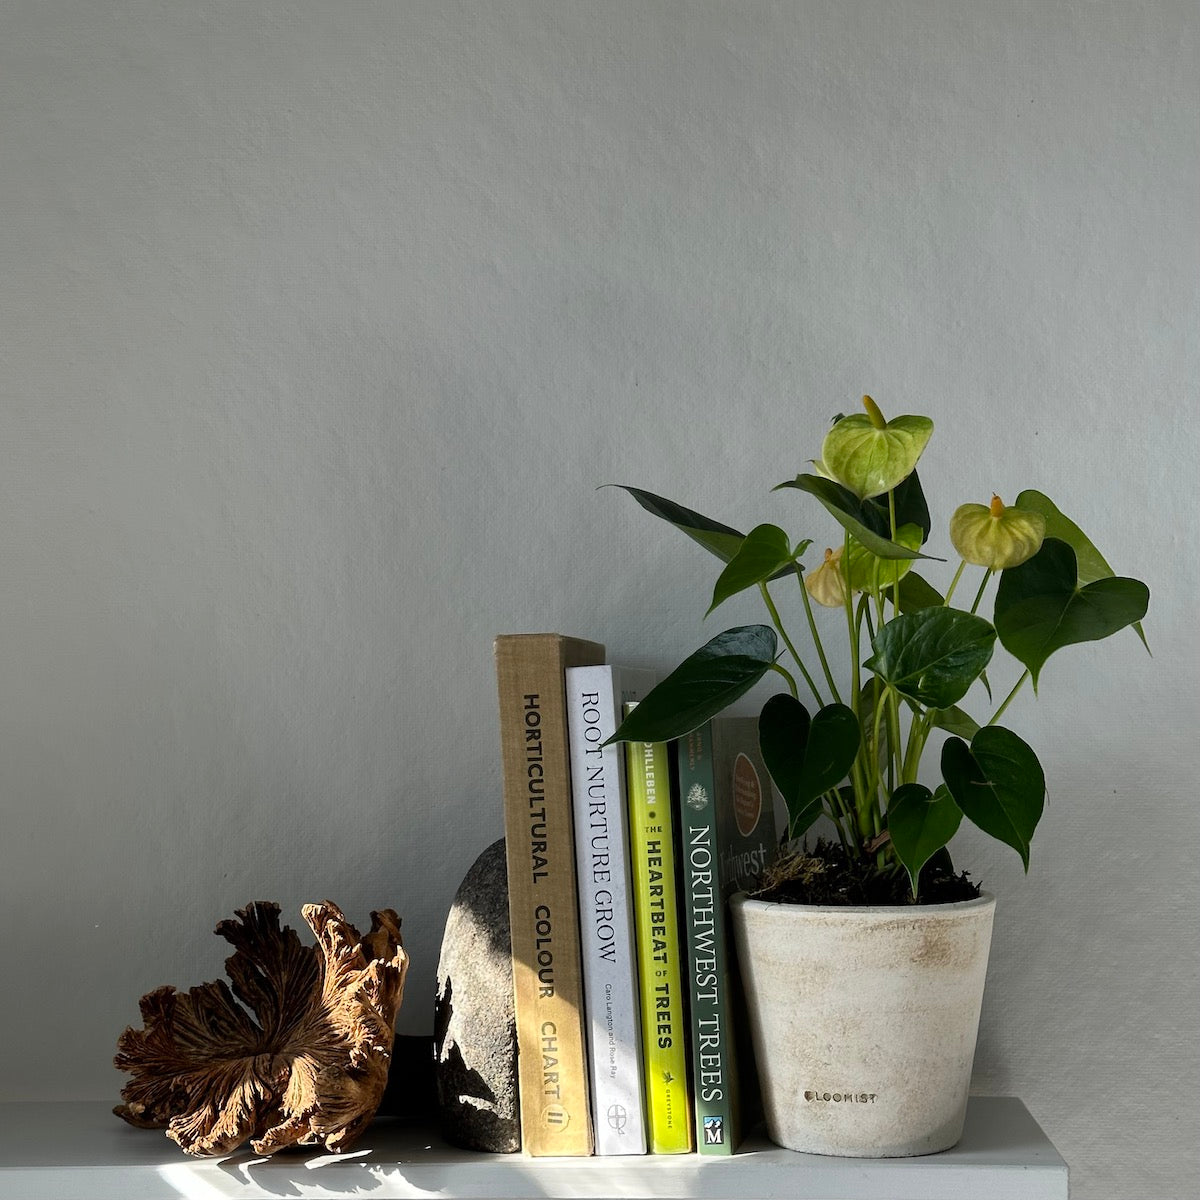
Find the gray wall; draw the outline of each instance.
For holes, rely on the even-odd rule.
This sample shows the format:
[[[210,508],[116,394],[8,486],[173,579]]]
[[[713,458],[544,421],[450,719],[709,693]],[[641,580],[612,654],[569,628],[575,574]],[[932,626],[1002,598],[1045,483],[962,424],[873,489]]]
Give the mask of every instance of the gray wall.
[[[1194,1195],[1198,1068],[1196,1027],[1197,509],[1197,7],[1181,3],[420,4],[4,3],[0,6],[0,598],[1,1099],[115,1097],[112,1045],[148,987],[214,978],[224,957],[211,926],[249,899],[336,899],[357,919],[381,904],[400,910],[415,961],[401,1028],[427,1032],[440,925],[461,873],[501,827],[490,639],[502,630],[562,629],[606,641],[614,658],[666,668],[702,640],[712,560],[600,483],[641,483],[742,527],[773,519],[823,545],[833,532],[821,511],[768,489],[815,454],[828,418],[870,390],[888,413],[927,412],[939,425],[923,470],[936,511],[1034,485],[1054,494],[1123,570],[1152,583],[1151,659],[1132,635],[1062,653],[1009,715],[1047,763],[1051,796],[1026,879],[1015,855],[963,832],[956,857],[1001,898],[975,1090],[1021,1095],[1072,1164],[1077,1197]],[[760,615],[739,600],[707,632]]]

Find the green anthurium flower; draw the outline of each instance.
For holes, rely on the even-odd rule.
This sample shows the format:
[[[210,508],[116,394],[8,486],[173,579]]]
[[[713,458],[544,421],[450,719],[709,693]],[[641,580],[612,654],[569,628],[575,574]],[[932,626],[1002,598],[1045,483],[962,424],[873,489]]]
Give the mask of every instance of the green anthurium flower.
[[[995,571],[1017,566],[1033,557],[1041,547],[1045,536],[1045,517],[1040,513],[1004,505],[998,496],[993,495],[990,506],[973,503],[962,504],[953,514],[950,524],[950,536],[955,549],[965,561]]]
[[[851,537],[848,554],[848,572],[851,589],[857,592],[867,591],[874,595],[893,586],[909,572],[915,560],[911,559],[883,559],[872,553]],[[922,530],[915,524],[900,526],[893,541],[910,549],[918,550],[922,543]]]
[[[884,494],[897,486],[913,471],[933,431],[932,420],[919,416],[902,416],[886,422],[874,401],[867,395],[862,399],[867,412],[843,418],[830,429],[823,442],[820,464],[821,471],[862,499]]]

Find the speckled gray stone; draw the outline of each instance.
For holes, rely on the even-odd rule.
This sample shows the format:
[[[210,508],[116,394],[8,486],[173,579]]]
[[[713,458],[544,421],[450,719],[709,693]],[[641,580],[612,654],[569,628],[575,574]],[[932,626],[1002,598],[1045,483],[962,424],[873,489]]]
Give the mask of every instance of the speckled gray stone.
[[[470,868],[456,894],[445,927],[437,973],[437,996],[435,1016],[435,1079],[443,1137],[464,1148],[496,1153],[511,1153],[520,1149],[516,1044],[505,844],[502,838],[487,848]]]

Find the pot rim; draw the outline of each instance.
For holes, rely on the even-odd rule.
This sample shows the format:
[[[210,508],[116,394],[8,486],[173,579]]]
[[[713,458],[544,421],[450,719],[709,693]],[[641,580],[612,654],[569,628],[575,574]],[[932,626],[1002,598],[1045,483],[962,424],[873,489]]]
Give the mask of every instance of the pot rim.
[[[802,914],[879,916],[884,915],[896,917],[917,916],[924,917],[951,916],[966,911],[996,906],[995,894],[982,889],[979,896],[969,900],[936,904],[910,905],[817,905],[778,900],[769,901],[756,899],[743,892],[738,892],[730,897],[729,904],[765,912],[777,910],[795,910]]]

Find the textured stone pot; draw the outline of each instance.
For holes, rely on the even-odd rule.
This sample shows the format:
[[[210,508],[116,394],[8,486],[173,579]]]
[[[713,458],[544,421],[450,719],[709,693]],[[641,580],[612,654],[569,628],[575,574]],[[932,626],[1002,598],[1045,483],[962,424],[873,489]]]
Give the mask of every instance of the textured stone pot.
[[[962,1135],[996,900],[986,893],[974,901],[932,906],[839,908],[762,902],[736,895],[732,902],[732,917],[760,1077],[768,1134],[777,1144],[797,1151],[853,1157],[899,1157],[932,1153],[953,1147]]]

